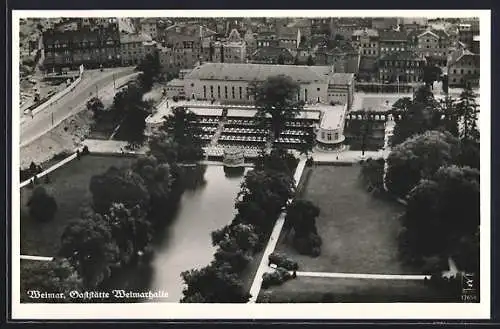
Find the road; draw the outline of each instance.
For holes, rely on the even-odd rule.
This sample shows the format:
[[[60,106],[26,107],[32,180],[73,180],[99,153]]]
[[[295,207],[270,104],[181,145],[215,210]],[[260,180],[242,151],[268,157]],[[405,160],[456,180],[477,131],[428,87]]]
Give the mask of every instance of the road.
[[[101,97],[105,94],[114,93],[114,81],[115,79],[116,88],[139,73],[133,71],[133,66],[128,68],[112,69],[107,69],[103,72],[96,73],[94,72],[85,72],[83,80],[78,85],[75,90],[69,93],[52,105],[35,114],[33,118],[29,117],[21,121],[20,142],[21,147],[27,145],[46,133],[70,116],[75,114],[86,108],[86,103],[89,97],[97,95]]]

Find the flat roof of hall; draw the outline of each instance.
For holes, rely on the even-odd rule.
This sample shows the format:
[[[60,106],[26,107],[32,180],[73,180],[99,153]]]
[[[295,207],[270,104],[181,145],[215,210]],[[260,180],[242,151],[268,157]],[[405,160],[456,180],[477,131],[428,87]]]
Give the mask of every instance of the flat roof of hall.
[[[323,111],[323,115],[322,119],[320,123],[320,129],[332,130],[340,128],[344,118],[345,113],[347,108],[346,105],[335,105],[329,107]]]

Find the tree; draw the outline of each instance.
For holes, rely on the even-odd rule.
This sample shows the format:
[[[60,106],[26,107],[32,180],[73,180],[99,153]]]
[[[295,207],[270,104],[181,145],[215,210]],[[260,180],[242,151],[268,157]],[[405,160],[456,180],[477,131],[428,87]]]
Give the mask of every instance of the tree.
[[[266,116],[270,116],[271,126],[271,131],[274,137],[278,137],[285,126],[286,121],[293,118],[298,115],[303,108],[303,102],[297,100],[297,93],[300,87],[298,83],[292,80],[289,76],[283,75],[269,76],[264,82],[253,86],[253,91],[255,99],[255,105],[257,109],[257,117],[264,121],[266,120]]]
[[[173,109],[172,114],[167,117],[162,128],[168,135],[160,135],[164,137],[168,136],[174,142],[173,146],[175,146],[176,152],[177,160],[191,162],[197,161],[203,158],[203,152],[201,138],[200,140],[201,131],[198,124],[198,118],[194,113],[183,107],[178,107]]]
[[[99,213],[106,213],[110,208],[113,203],[121,203],[128,208],[132,208],[138,204],[141,209],[148,210],[150,203],[150,196],[143,180],[138,174],[133,172],[131,169],[110,167],[105,173],[93,176],[90,182],[90,190],[92,194],[94,210]]]
[[[293,201],[287,208],[287,214],[286,219],[290,224],[294,232],[293,243],[298,252],[302,254],[309,254],[313,256],[318,256],[320,253],[321,239],[318,234],[315,221],[320,212],[319,208],[310,201],[297,199]]]
[[[21,262],[20,280],[21,294],[21,302],[25,302],[29,303],[40,302],[44,303],[51,302],[69,302],[73,301],[68,294],[72,291],[83,291],[83,283],[75,268],[71,265],[67,259],[63,258],[58,258],[52,261],[31,261]],[[38,299],[34,298],[30,298],[30,291],[49,292],[55,292],[64,294],[64,298]]]
[[[306,61],[307,66],[314,66],[315,64],[315,62],[312,56],[313,55],[309,55],[307,59],[307,63]]]
[[[32,218],[38,221],[49,221],[53,219],[58,209],[57,203],[54,197],[47,191],[45,187],[41,186],[37,186],[34,190],[27,204],[29,208],[29,213]]]
[[[86,105],[88,110],[92,111],[94,115],[94,117],[98,118],[104,109],[104,106],[101,100],[97,97],[93,97],[87,101]]]
[[[479,132],[477,124],[478,120],[479,107],[475,100],[477,96],[471,89],[470,85],[466,85],[468,86],[463,90],[457,103],[457,109],[459,114],[462,118],[462,127],[460,137],[463,140],[471,140],[479,143]]]
[[[317,231],[315,221],[319,215],[320,211],[318,207],[308,200],[296,199],[287,207],[287,212],[286,219],[291,225],[294,231],[296,236],[306,235],[310,233],[314,233],[317,234]]]
[[[146,217],[138,205],[131,209],[127,209],[123,204],[114,204],[110,207],[109,213],[104,215],[104,218],[107,222],[111,230],[111,234],[119,250],[119,259],[121,264],[127,264],[134,259],[138,252],[144,250],[148,245],[152,238],[152,231],[150,223],[146,219]]]
[[[438,80],[442,73],[442,70],[438,67],[434,65],[425,65],[423,69],[423,80],[427,86],[428,86],[432,88],[433,84],[434,81]]]
[[[238,214],[236,220],[253,225],[261,238],[263,237],[263,233],[268,232],[273,226],[279,213],[283,210],[289,199],[293,197],[295,192],[295,188],[293,180],[288,174],[280,172],[270,172],[254,170],[247,173],[237,197],[236,207]]]
[[[259,170],[276,171],[285,173],[291,176],[293,176],[296,167],[299,161],[294,155],[284,148],[278,147],[274,147],[270,153],[264,152],[258,157],[256,164],[256,169]]]
[[[459,153],[459,147],[457,139],[447,132],[432,131],[428,131],[422,134],[417,135],[394,147],[388,157],[387,162],[388,167],[386,177],[386,186],[393,194],[404,198],[409,191],[419,182],[421,178],[427,178],[434,174],[441,166],[455,163]]]
[[[178,145],[169,134],[165,131],[158,131],[150,138],[149,145],[149,154],[153,156],[161,163],[166,163],[164,162],[172,163],[176,163],[178,160]]]
[[[91,289],[95,288],[104,280],[110,276],[111,270],[119,265],[119,249],[114,240],[112,235],[111,228],[103,217],[99,214],[94,214],[88,218],[82,219],[77,219],[70,222],[63,232],[61,239],[61,247],[60,252],[61,256],[66,257],[77,270],[82,279],[86,288]]]
[[[362,162],[360,176],[364,184],[370,191],[374,189],[380,191],[384,191],[384,170],[385,162],[383,158],[376,159],[368,158],[367,160]]]
[[[161,66],[158,52],[154,52],[146,55],[144,59],[138,66],[138,70],[142,71],[143,73],[139,75],[138,80],[144,91],[152,90],[151,89],[155,80],[158,76],[161,71]]]
[[[142,88],[138,82],[131,82],[127,87],[120,91],[115,95],[112,110],[115,115],[115,120],[121,120],[121,122],[116,136],[133,144],[141,144],[144,139],[144,130],[146,126],[145,118],[152,112],[152,102],[142,100],[143,92]]]
[[[406,140],[408,138],[418,134],[424,133],[425,131],[437,129],[441,125],[440,118],[441,114],[438,110],[439,106],[428,86],[422,86],[415,92],[411,103],[409,103],[408,99],[403,99],[397,104],[398,108],[395,109],[396,117],[396,124],[394,129],[394,133],[390,141],[392,146],[399,144]]]
[[[478,256],[474,259],[473,247],[476,240],[479,227],[480,218],[479,171],[468,167],[460,167],[453,165],[441,167],[432,177],[423,180],[414,188],[410,191],[406,211],[403,220],[403,224],[406,228],[406,242],[412,254],[422,257],[437,255],[446,258],[451,255],[455,255],[463,262],[470,264],[478,264]]]
[[[171,207],[175,204],[176,198],[172,191],[172,187],[174,183],[174,178],[172,175],[172,170],[170,165],[166,163],[159,163],[157,159],[153,156],[145,156],[139,158],[132,166],[132,170],[142,178],[150,196],[150,209],[148,215],[149,219],[155,222],[161,219],[165,219],[165,213],[170,213]]]
[[[441,115],[441,125],[442,129],[448,131],[454,136],[458,137],[459,133],[458,120],[458,110],[456,106],[456,101],[452,98],[447,96],[439,101],[439,111]]]
[[[253,226],[249,224],[237,223],[225,226],[221,229],[212,232],[212,245],[217,246],[225,245],[229,241],[227,240],[232,240],[239,248],[245,251],[250,251],[254,249],[258,244],[258,237]]]
[[[244,291],[242,282],[238,275],[232,272],[231,265],[223,262],[215,262],[205,267],[183,272],[181,275],[187,287],[183,291],[184,296],[181,300],[181,303],[196,302],[202,301],[206,303],[246,303],[251,296]]]

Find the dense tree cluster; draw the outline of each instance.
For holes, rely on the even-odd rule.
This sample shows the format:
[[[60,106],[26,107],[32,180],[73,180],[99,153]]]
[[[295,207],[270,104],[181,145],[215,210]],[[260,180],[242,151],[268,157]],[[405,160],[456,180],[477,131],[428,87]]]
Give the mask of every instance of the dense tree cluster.
[[[82,291],[83,287],[83,283],[75,268],[71,265],[69,261],[63,258],[59,258],[50,262],[21,262],[20,280],[21,296],[21,302],[29,303],[40,302],[46,303],[50,302],[54,303],[71,302],[72,300],[69,296],[69,292],[74,291]],[[28,292],[31,290],[46,292],[55,292],[64,294],[64,299],[59,298],[35,299],[29,297]]]
[[[320,255],[322,241],[318,233],[315,222],[320,213],[319,208],[311,202],[307,200],[295,199],[287,208],[286,222],[290,224],[293,231],[293,246],[299,253],[309,255],[316,257]]]
[[[413,99],[405,98],[395,103],[393,113],[396,117],[396,126],[392,150],[387,160],[386,185],[390,193],[407,201],[406,212],[400,217],[403,228],[400,237],[401,250],[406,259],[422,266],[427,271],[437,273],[446,268],[449,256],[455,260],[459,269],[475,273],[479,272],[479,225],[480,221],[479,156],[478,106],[475,101],[476,96],[468,85],[457,100],[447,97],[438,102],[426,86],[418,90]]]
[[[236,200],[237,213],[231,224],[213,232],[212,237],[213,244],[218,247],[211,264],[204,268],[187,271],[181,274],[187,287],[183,290],[184,296],[181,302],[214,302],[223,303],[246,302],[250,297],[244,289],[240,275],[252,259],[254,254],[260,250],[267,239],[279,215],[285,208],[288,202],[294,195],[294,183],[289,163],[296,163],[296,159],[292,159],[286,152],[277,152],[271,155],[263,155],[255,169],[247,173],[242,184]],[[271,158],[277,159],[278,164],[274,163]]]
[[[150,143],[150,152],[162,160],[178,162],[192,162],[197,161],[203,158],[202,142],[200,138],[201,131],[197,123],[198,118],[194,113],[183,107],[178,107],[173,109],[172,115],[167,116],[164,124],[161,130],[152,137]]]

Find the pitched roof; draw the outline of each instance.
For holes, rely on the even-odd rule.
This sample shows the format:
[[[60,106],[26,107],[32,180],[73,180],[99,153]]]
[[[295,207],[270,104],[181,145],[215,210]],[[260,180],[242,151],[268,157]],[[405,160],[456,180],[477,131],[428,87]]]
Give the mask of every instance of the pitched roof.
[[[287,48],[271,47],[263,47],[258,49],[252,54],[252,58],[255,59],[260,60],[258,59],[276,58],[280,56],[280,55],[285,56],[285,59],[290,58],[294,59],[293,58],[292,54],[290,52]]]
[[[434,29],[430,30],[427,30],[421,33],[417,36],[419,38],[424,35],[429,34],[441,39],[450,37],[449,36],[449,35],[446,31],[442,30],[439,30]]]
[[[120,42],[121,44],[132,43],[138,43],[142,42],[151,41],[151,37],[145,34],[121,34],[120,37]]]
[[[354,73],[334,73],[330,75],[331,77],[329,81],[329,84],[346,85],[351,84],[354,79]]]
[[[407,41],[408,39],[408,34],[403,31],[379,31],[380,41]]]
[[[242,40],[240,34],[237,29],[232,29],[227,39],[228,42],[241,42]]]
[[[184,78],[187,79],[213,80],[252,81],[263,81],[271,76],[283,74],[289,76],[294,80],[298,82],[315,82],[319,83],[327,81],[331,75],[329,66],[310,66],[288,65],[251,64],[228,63],[206,63],[197,67]]]
[[[462,50],[458,50],[454,52],[452,52],[450,56],[448,61],[448,65],[452,65],[456,63],[462,58],[465,56],[480,56],[477,54],[473,53],[469,50],[468,49],[464,49]]]

